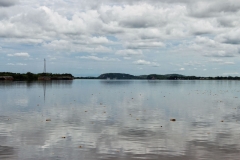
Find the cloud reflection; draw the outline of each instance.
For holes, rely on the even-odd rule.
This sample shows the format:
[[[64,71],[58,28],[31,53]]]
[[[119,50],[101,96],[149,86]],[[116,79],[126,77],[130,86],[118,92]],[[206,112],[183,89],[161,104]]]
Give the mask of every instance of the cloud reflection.
[[[27,97],[30,101],[27,105],[33,105],[32,99],[36,99],[40,106],[34,107],[29,106],[30,109],[24,112],[20,111],[17,108],[10,111],[5,106],[15,104],[8,102],[0,106],[1,113],[5,113],[5,116],[0,117],[0,158],[5,157],[4,153],[18,157],[13,159],[25,159],[30,157],[36,159],[87,159],[91,160],[102,159],[124,159],[128,160],[139,159],[159,159],[172,160],[181,159],[185,160],[200,159],[216,159],[223,160],[227,158],[236,159],[240,156],[239,124],[238,123],[238,99],[233,97],[239,96],[239,90],[231,89],[226,90],[226,83],[211,83],[204,81],[192,83],[188,83],[179,81],[176,86],[166,80],[154,85],[149,85],[149,81],[132,81],[121,87],[117,84],[122,82],[115,81],[108,87],[100,81],[82,81],[78,80],[68,86],[63,83],[55,85],[47,85],[46,88],[49,92],[44,104],[41,98],[37,100],[35,92],[40,88],[36,85],[29,90]],[[17,87],[9,93],[20,93],[27,88],[24,87]],[[18,98],[18,94],[9,94],[14,99]],[[176,122],[171,122],[169,118],[176,118]],[[239,85],[235,83],[233,87],[234,89]],[[52,121],[45,121],[48,117]]]

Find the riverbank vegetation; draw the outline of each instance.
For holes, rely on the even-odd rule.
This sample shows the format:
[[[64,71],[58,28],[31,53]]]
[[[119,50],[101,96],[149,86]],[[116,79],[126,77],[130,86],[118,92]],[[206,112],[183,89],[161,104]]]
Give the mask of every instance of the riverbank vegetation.
[[[0,72],[0,77],[8,76],[12,76],[15,82],[16,81],[33,81],[38,80],[39,77],[50,77],[52,79],[56,79],[60,77],[73,77],[72,74],[66,73],[62,74],[50,73],[39,73],[35,74],[30,72],[24,73],[20,73],[4,72]]]

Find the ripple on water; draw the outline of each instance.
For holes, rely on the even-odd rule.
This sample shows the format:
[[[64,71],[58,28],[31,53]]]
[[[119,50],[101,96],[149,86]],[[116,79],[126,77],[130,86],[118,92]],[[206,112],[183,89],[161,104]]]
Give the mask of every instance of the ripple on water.
[[[120,133],[119,131],[119,135],[123,136],[123,138],[146,138],[154,136],[156,133],[153,131],[147,129],[141,128],[124,128]]]

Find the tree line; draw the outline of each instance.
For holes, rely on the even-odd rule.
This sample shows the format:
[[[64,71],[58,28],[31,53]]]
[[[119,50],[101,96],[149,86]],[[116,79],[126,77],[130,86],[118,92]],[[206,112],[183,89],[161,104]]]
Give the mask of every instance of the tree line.
[[[38,77],[40,77],[44,76],[53,78],[56,77],[61,77],[66,76],[73,77],[72,74],[66,73],[62,74],[56,73],[39,73],[35,74],[30,72],[24,73],[20,73],[4,72],[0,72],[0,76],[11,76],[13,77],[15,81],[31,81],[38,80]]]

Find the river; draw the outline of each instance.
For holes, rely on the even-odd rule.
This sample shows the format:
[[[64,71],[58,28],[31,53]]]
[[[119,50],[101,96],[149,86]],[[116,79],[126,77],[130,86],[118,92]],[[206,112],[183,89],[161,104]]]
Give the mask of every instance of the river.
[[[240,154],[240,81],[216,81],[200,80],[192,81],[124,80],[75,80],[67,81],[17,82],[0,81],[0,159],[9,160],[56,160],[60,159],[101,160],[129,160],[142,159],[181,160],[196,160],[200,159],[213,160],[239,160]]]

